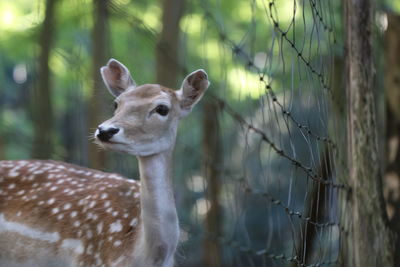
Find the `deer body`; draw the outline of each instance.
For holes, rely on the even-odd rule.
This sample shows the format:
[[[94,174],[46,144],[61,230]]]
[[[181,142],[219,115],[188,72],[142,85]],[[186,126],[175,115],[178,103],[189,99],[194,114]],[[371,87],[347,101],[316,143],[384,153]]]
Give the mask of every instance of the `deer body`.
[[[133,258],[128,251],[133,251],[133,247],[138,237],[139,230],[142,226],[140,212],[140,183],[133,180],[128,180],[118,175],[105,173],[55,161],[1,161],[0,167],[0,266],[11,266],[5,262],[30,266],[98,266],[104,264],[111,266],[119,260],[120,266],[128,266],[127,262]]]
[[[179,240],[179,227],[173,192],[171,175],[172,163],[172,155],[179,120],[188,114],[193,106],[197,103],[209,85],[206,73],[200,69],[185,78],[181,90],[176,91],[157,85],[148,84],[137,86],[124,65],[112,59],[101,71],[105,83],[110,91],[116,98],[116,110],[114,116],[100,125],[95,134],[96,141],[100,146],[137,156],[139,162],[140,182],[126,179],[116,174],[106,173],[56,161],[23,160],[19,161],[0,161],[0,266],[58,266],[149,266],[171,267],[174,263],[174,254]]]

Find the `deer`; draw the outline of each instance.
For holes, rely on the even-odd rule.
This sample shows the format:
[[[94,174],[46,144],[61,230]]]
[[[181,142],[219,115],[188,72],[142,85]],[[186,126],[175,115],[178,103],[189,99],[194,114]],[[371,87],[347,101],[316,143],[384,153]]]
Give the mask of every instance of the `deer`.
[[[174,265],[174,255],[178,245],[180,230],[173,190],[172,171],[172,154],[175,144],[179,121],[188,115],[193,108],[200,100],[210,84],[207,74],[202,68],[191,73],[184,79],[180,90],[174,90],[158,84],[137,85],[126,66],[114,59],[110,59],[106,65],[99,70],[107,88],[115,98],[115,111],[112,117],[99,125],[94,134],[95,142],[103,148],[135,156],[138,161],[140,181],[128,179],[118,174],[108,173],[58,161],[46,160],[8,160],[0,161],[0,266],[22,266],[26,267],[43,266],[152,266],[169,267]]]

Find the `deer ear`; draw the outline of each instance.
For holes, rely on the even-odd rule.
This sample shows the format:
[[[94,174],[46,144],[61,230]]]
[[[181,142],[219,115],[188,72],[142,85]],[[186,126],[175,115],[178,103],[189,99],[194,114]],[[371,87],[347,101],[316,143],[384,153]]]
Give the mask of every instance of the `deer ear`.
[[[205,91],[206,91],[210,84],[207,73],[202,69],[200,69],[193,72],[186,77],[183,82],[181,89],[177,93],[180,104],[181,109],[183,112],[183,116],[187,115],[195,105],[202,97]]]
[[[104,82],[111,94],[116,97],[130,87],[136,87],[136,83],[132,78],[128,69],[128,68],[118,61],[114,59],[110,59],[107,64],[100,69],[101,74]]]

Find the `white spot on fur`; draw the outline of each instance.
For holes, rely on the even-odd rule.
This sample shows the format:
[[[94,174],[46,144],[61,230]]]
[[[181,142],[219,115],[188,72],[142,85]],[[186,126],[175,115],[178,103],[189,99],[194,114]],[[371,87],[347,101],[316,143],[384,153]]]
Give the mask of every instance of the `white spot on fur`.
[[[66,249],[74,251],[74,253],[78,254],[82,254],[84,252],[84,248],[82,243],[80,240],[76,239],[64,239],[61,245],[61,247],[62,249]]]
[[[133,218],[130,223],[130,226],[135,227],[137,226],[138,222],[137,218]]]
[[[15,171],[10,171],[12,172],[9,172],[8,176],[11,177],[16,177],[20,175],[19,173]]]
[[[92,201],[89,205],[89,208],[92,208],[96,205],[96,201]]]
[[[15,232],[22,235],[23,236],[30,238],[53,243],[58,241],[60,238],[59,234],[56,232],[50,233],[52,232],[44,232],[27,226],[16,222],[7,221],[2,213],[1,215],[0,213],[0,233],[5,232]]]
[[[91,230],[87,230],[86,235],[88,239],[89,237],[89,239],[93,237],[93,234]]]
[[[59,212],[59,208],[55,207],[57,208],[54,208],[52,209],[52,213],[55,214]]]
[[[121,220],[117,220],[117,221],[111,224],[110,223],[110,227],[109,231],[110,233],[119,232],[122,230],[122,225],[120,221]]]
[[[93,244],[90,244],[87,248],[86,254],[87,253],[89,255],[93,254]]]
[[[124,261],[126,257],[125,256],[121,256],[114,262],[112,262],[111,266],[121,266],[123,261]]]
[[[103,227],[103,222],[100,222],[97,226],[97,232],[99,235],[102,231]]]
[[[102,261],[100,257],[98,258],[96,258],[96,264],[97,266],[101,266],[102,265]]]
[[[11,183],[10,185],[9,183],[8,189],[12,189],[16,187],[17,186],[13,183]]]

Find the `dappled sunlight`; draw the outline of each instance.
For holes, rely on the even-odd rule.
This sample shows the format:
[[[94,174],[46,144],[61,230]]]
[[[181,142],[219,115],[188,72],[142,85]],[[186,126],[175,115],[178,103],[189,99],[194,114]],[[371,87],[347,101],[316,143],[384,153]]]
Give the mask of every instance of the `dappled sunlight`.
[[[23,0],[18,0],[14,1],[0,1],[0,30],[8,32],[13,31],[24,31],[28,29],[33,27],[42,21],[43,17],[43,12],[42,8],[38,8],[38,4],[33,1]]]
[[[2,18],[1,20],[2,26],[6,27],[4,28],[12,27],[15,23],[16,25],[16,15],[12,9],[8,6],[2,10],[2,14],[0,14],[1,18]]]
[[[149,4],[147,8],[142,12],[138,12],[140,10],[134,11],[138,17],[142,19],[145,24],[149,27],[154,29],[158,31],[160,31],[162,27],[162,21],[161,19],[162,15],[162,11],[160,6],[156,4]]]
[[[238,99],[249,97],[254,99],[258,99],[261,95],[265,94],[265,88],[260,83],[260,79],[258,75],[254,73],[247,71],[242,68],[233,68],[228,71],[227,76],[227,80],[229,85],[229,89],[232,97]]]
[[[64,57],[60,54],[61,51],[57,52],[55,51],[51,54],[49,64],[51,70],[58,75],[62,74],[66,72],[68,67],[67,62],[66,62]]]
[[[126,151],[142,141],[126,137],[133,132],[141,132],[145,146],[154,147],[168,143],[168,151],[173,149],[174,161],[168,168],[172,173],[171,187],[153,191],[150,200],[160,200],[157,196],[173,193],[163,205],[177,208],[182,243],[177,247],[185,252],[177,264],[187,266],[214,266],[206,260],[214,260],[222,266],[244,266],[339,265],[342,241],[354,227],[341,220],[342,214],[337,200],[351,191],[342,173],[347,171],[335,157],[341,155],[348,131],[342,122],[349,115],[340,103],[345,103],[344,74],[347,55],[344,46],[343,2],[326,0],[219,0],[181,1],[137,0],[0,0],[0,105],[0,159],[31,158],[55,159],[142,180],[149,179],[132,155],[100,149],[92,143],[99,125],[116,124],[115,117],[122,122],[113,129],[124,142],[114,142],[119,151]],[[374,38],[379,38],[393,31],[389,13],[380,7],[374,11]],[[380,52],[376,66],[377,86],[381,88],[384,78],[381,65],[387,58],[384,41],[370,51]],[[171,88],[184,88],[177,94],[158,86],[133,87],[126,69],[115,62],[101,71],[112,57],[126,65],[136,85],[157,84]],[[121,216],[129,217],[130,210],[119,213],[101,213],[100,220],[120,220]],[[118,187],[106,187],[117,196],[113,205],[121,206],[120,197],[129,196]],[[389,10],[400,13],[400,0],[384,0]],[[126,94],[112,96],[107,87]],[[178,120],[177,138],[163,138],[174,133]],[[148,205],[140,205],[147,213],[137,214],[152,214]],[[82,219],[80,223],[84,237],[86,220]],[[396,153],[389,153],[388,158],[394,161]],[[382,106],[384,98],[380,96],[378,107]],[[390,145],[399,146],[398,138]],[[207,75],[194,70],[205,69]],[[132,228],[121,227],[124,231]],[[386,91],[380,90],[376,96]]]
[[[236,15],[235,17],[241,21],[246,21],[252,18],[252,12],[251,5],[248,4],[250,3],[246,1],[242,1],[237,4],[235,15]]]
[[[197,200],[192,210],[192,215],[194,219],[204,219],[205,216],[209,210],[211,206],[210,201],[204,198],[201,198]]]
[[[186,182],[188,189],[194,192],[201,193],[199,192],[204,192],[207,186],[207,183],[203,176],[199,175],[195,175],[191,177],[190,177]]]
[[[223,48],[220,43],[216,40],[214,39],[212,39],[204,43],[204,53],[203,55],[207,57],[210,60],[214,62],[215,62],[222,57],[221,56],[220,49],[224,49]]]
[[[199,36],[201,32],[202,27],[203,17],[199,14],[188,14],[181,19],[180,23],[180,27],[183,32],[191,35],[195,35]]]
[[[278,21],[280,25],[283,29],[287,28],[292,22],[293,20],[297,20],[301,18],[302,18],[302,8],[298,0],[288,0],[282,1],[272,0],[271,3],[273,3],[273,9],[272,7],[273,12],[272,12],[274,19]],[[264,3],[267,7],[268,9],[268,5]]]

